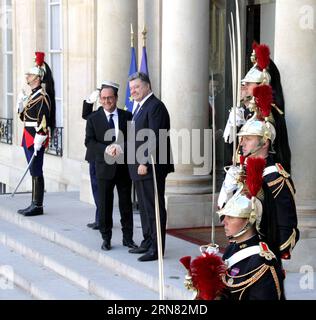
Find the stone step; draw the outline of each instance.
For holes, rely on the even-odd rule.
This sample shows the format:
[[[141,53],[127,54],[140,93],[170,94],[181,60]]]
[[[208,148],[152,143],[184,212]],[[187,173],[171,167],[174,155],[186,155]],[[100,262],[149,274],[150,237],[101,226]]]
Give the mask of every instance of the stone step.
[[[50,270],[70,281],[75,285],[100,298],[109,300],[114,299],[118,300],[125,299],[139,299],[144,300],[157,298],[156,292],[143,287],[128,279],[116,272],[101,265],[96,262],[83,257],[74,252],[55,243],[23,229],[15,225],[6,222],[2,220],[0,223],[1,227],[0,236],[0,243],[6,246],[15,252],[26,257],[33,262]],[[134,294],[136,289],[137,295]]]
[[[296,273],[287,273],[286,275],[286,279],[284,284],[284,288],[287,301],[288,300],[316,300],[316,291],[314,288],[314,281],[313,277],[309,277],[310,283],[308,283],[308,278],[305,273],[300,273],[294,272]]]
[[[6,198],[0,204],[0,217],[7,221],[75,252],[85,258],[98,263],[104,267],[110,269],[148,289],[155,291],[158,299],[159,295],[159,280],[158,265],[157,261],[148,262],[142,263],[137,261],[138,255],[128,253],[127,248],[122,246],[122,234],[120,228],[120,219],[118,208],[114,208],[114,222],[112,242],[113,250],[106,253],[100,249],[102,242],[99,232],[90,229],[86,227],[86,223],[92,221],[95,210],[93,206],[80,202],[78,193],[59,193],[46,195],[45,202],[47,207],[43,216],[31,217],[24,217],[15,213],[17,209],[25,206],[29,197],[25,195],[18,195],[14,199]],[[165,299],[191,299],[191,293],[184,288],[183,280],[186,273],[184,267],[179,263],[179,259],[183,256],[188,255],[195,256],[199,255],[199,246],[168,235],[166,241],[166,249],[164,262]],[[140,243],[142,236],[139,214],[134,214],[134,239],[136,243]]]
[[[298,215],[298,226],[300,229],[311,228],[315,228],[316,230],[316,218],[315,220],[316,212],[316,201],[308,201],[304,202],[301,202],[296,204],[297,213]]]
[[[62,277],[53,272],[47,268],[37,264],[0,243],[0,260],[2,265],[1,272],[2,276],[6,278],[6,283],[5,290],[0,290],[2,296],[3,294],[6,298],[21,299],[59,300],[93,300],[98,299],[98,297],[90,294],[85,290],[73,284],[68,282]],[[17,296],[14,294],[18,293]]]
[[[13,284],[9,289],[4,289],[0,288],[0,301],[5,300],[34,300],[36,299],[22,289],[17,286]],[[1,283],[1,279],[0,277],[0,281]]]

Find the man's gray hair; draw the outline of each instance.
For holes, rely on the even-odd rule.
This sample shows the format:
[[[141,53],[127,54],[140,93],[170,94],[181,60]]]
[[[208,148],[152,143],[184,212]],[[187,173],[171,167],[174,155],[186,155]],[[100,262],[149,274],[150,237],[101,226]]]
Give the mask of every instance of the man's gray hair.
[[[142,72],[136,72],[134,73],[130,76],[129,76],[128,80],[129,82],[134,80],[139,79],[144,82],[148,83],[150,86],[151,88],[151,83],[148,75]]]

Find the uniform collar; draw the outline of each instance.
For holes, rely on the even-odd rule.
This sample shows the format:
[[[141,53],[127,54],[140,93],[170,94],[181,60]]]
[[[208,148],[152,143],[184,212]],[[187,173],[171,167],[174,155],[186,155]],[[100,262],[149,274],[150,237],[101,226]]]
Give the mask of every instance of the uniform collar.
[[[33,89],[32,90],[32,94],[36,93],[38,90],[42,89],[42,86],[39,86]]]

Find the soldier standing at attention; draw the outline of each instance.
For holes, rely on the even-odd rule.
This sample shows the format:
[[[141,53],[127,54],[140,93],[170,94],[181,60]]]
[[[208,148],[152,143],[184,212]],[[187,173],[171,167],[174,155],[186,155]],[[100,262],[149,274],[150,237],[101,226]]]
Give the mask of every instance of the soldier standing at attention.
[[[17,101],[18,111],[21,120],[23,121],[24,127],[22,143],[28,164],[34,154],[35,156],[30,167],[30,173],[32,177],[32,199],[31,204],[27,208],[18,210],[18,213],[27,216],[43,215],[44,182],[43,171],[44,150],[48,146],[49,138],[48,126],[52,130],[54,126],[55,103],[54,90],[54,84],[50,68],[44,61],[44,53],[40,52],[36,52],[36,65],[29,70],[26,74],[26,80],[28,85],[31,89],[31,93],[28,97],[23,91],[19,94]],[[45,88],[41,85],[45,83]]]

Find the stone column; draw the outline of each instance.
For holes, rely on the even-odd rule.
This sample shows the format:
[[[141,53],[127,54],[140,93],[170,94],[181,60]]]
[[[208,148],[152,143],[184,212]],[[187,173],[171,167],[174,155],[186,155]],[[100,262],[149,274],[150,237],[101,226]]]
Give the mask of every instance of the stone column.
[[[285,97],[285,110],[290,144],[292,152],[292,175],[294,179],[297,191],[297,200],[316,200],[316,166],[313,158],[316,153],[315,107],[316,95],[315,87],[316,79],[316,62],[315,58],[316,44],[316,16],[316,6],[315,1],[311,0],[277,0],[276,5],[275,48],[275,60],[281,74],[282,80],[282,84]]]
[[[316,62],[315,58],[316,44],[316,5],[314,0],[277,0],[276,5],[275,48],[275,60],[281,74],[283,90],[285,98],[285,106],[286,118],[290,144],[292,153],[292,177],[294,181],[296,189],[296,200],[299,217],[299,226],[316,227],[316,219],[314,218],[316,211],[316,167],[314,159],[316,152],[315,106],[316,96],[315,86],[316,80]]]
[[[46,9],[45,2],[36,0],[26,1],[28,0],[17,0],[12,2],[13,17],[12,15],[13,23],[13,64],[15,67],[13,71],[14,93],[13,105],[15,106],[15,99],[17,95],[23,87],[27,90],[29,89],[25,82],[25,73],[30,67],[34,66],[35,51],[45,51],[45,39],[48,37],[44,37],[46,31],[46,26],[43,22],[46,17]],[[14,126],[13,130],[14,134],[14,141],[18,146],[21,142],[22,130],[23,127],[17,117],[15,109],[13,113],[14,117]],[[19,17],[23,17],[23,19],[17,18]]]
[[[201,226],[210,225],[211,217],[211,182],[210,169],[208,168],[202,172],[196,172],[198,165],[194,162],[194,158],[198,153],[203,155],[204,150],[199,150],[203,143],[204,129],[208,128],[208,77],[209,45],[209,0],[198,1],[190,0],[162,0],[162,59],[161,82],[161,96],[169,111],[171,120],[171,127],[177,133],[171,136],[176,172],[168,176],[167,191],[168,228]],[[199,136],[203,138],[199,144],[197,139],[192,139],[192,133],[193,129],[199,129]],[[182,143],[178,143],[177,135],[184,136]],[[207,163],[211,163],[211,159],[206,159]],[[186,160],[181,155],[189,156]],[[211,147],[208,141],[207,146]]]
[[[138,0],[138,53],[139,51],[138,59],[138,63],[140,66],[142,55],[142,46],[143,48],[142,33],[145,25],[146,26],[147,32],[147,38],[146,45],[148,64],[149,74],[152,86],[153,91],[157,97],[161,97],[161,71],[161,36],[162,28],[161,24],[162,12],[162,0]]]
[[[130,24],[132,23],[136,34],[137,26],[137,0],[97,0],[97,64],[96,68],[97,78],[97,84],[100,84],[102,80],[110,80],[120,84],[118,107],[124,107],[125,101],[125,93],[130,62]],[[137,49],[137,41],[135,41],[135,46]]]

